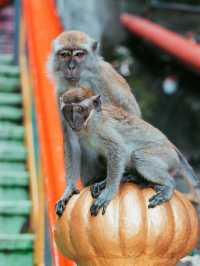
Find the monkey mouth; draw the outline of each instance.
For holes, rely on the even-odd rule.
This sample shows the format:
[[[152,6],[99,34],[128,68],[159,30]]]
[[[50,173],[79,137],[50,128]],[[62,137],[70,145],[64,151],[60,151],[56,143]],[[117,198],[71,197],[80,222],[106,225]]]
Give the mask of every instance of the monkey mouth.
[[[72,129],[76,132],[80,132],[82,128],[80,127],[72,127]]]
[[[70,71],[65,69],[63,72],[64,72],[63,75],[64,73],[64,78],[69,81],[78,81],[80,78],[79,73],[76,71]]]
[[[77,77],[68,77],[68,80],[72,81],[76,81],[80,79]]]
[[[82,128],[81,126],[77,126],[69,122],[70,123],[70,127],[71,127],[73,131],[78,132],[80,132]]]
[[[65,76],[65,78],[67,81],[71,81],[74,82],[79,81],[79,77],[69,76]]]

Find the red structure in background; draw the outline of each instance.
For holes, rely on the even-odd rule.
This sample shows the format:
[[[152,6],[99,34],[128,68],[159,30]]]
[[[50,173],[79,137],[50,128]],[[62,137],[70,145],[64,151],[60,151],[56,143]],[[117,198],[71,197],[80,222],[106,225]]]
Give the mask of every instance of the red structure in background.
[[[4,6],[0,0],[0,36],[1,34],[0,43],[0,53],[3,54],[11,54],[13,53],[14,45],[13,38],[14,40],[14,19],[15,11],[13,6],[9,6],[3,7],[1,6]]]
[[[9,0],[0,0],[0,8],[5,6],[9,4],[11,1]]]
[[[28,44],[28,49],[30,66],[33,82],[36,110],[36,115],[38,128],[40,151],[40,156],[43,176],[45,180],[46,196],[47,203],[51,237],[51,249],[54,266],[70,266],[75,264],[63,257],[58,251],[52,235],[54,225],[56,220],[55,209],[55,204],[64,190],[65,185],[64,170],[63,148],[61,128],[58,114],[56,104],[55,90],[48,80],[46,72],[46,64],[52,40],[60,33],[61,29],[60,21],[56,14],[56,11],[53,0],[38,1],[32,0],[23,0],[23,15],[25,22]]]
[[[129,30],[139,36],[151,42],[160,48],[164,50],[169,54],[175,57],[198,72],[200,72],[200,45],[194,43],[178,34],[164,28],[150,21],[137,16],[129,15],[124,13],[121,17],[121,21],[124,26]]]

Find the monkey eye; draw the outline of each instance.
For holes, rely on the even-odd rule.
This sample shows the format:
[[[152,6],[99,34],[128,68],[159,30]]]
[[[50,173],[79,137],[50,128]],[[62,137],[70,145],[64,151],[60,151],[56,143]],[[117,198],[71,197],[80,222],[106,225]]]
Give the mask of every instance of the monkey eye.
[[[81,106],[77,106],[76,110],[78,111],[76,112],[83,112],[84,110],[85,109]]]
[[[81,50],[76,51],[74,52],[74,56],[75,56],[79,58],[81,58],[85,56],[85,51]]]
[[[71,56],[71,51],[67,50],[62,50],[64,51],[60,51],[59,54],[60,56],[64,58],[70,56]]]

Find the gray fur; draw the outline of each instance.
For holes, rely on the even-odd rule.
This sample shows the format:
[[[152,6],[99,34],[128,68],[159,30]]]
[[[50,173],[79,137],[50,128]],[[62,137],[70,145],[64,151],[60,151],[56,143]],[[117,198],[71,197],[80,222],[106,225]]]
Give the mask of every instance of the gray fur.
[[[64,92],[73,87],[88,87],[96,93],[94,94],[101,94],[103,103],[112,103],[122,107],[126,110],[139,116],[141,115],[140,109],[125,80],[113,69],[111,65],[105,62],[98,53],[98,48],[92,53],[91,46],[95,41],[88,37],[88,47],[84,42],[84,49],[87,49],[88,53],[84,63],[80,63],[80,79],[75,82],[71,82],[65,79],[64,73],[60,69],[60,64],[64,64],[64,62],[60,62],[56,54],[58,46],[56,43],[58,43],[57,38],[53,45],[53,50],[50,56],[49,56],[47,68],[49,77],[53,79],[55,83],[59,109],[61,108],[59,99]],[[71,132],[63,125],[65,159],[65,165],[67,176],[67,186],[66,190],[58,204],[59,204],[57,213],[61,215],[67,200],[71,197],[77,178],[77,173],[80,172],[83,185],[89,184],[93,180],[99,179],[103,175],[102,168],[103,168],[98,161],[98,153],[94,154],[94,151],[90,151],[87,147],[84,147],[82,143],[78,143],[75,133]],[[81,168],[79,167],[81,155],[83,157]],[[61,119],[62,125],[64,121]],[[74,164],[78,164],[75,168]],[[76,147],[79,146],[79,149]]]
[[[179,151],[178,153],[176,148],[167,138],[164,134],[143,120],[120,109],[112,106],[102,106],[102,111],[98,112],[95,109],[91,110],[87,123],[78,134],[80,139],[86,145],[106,158],[107,162],[107,176],[105,181],[106,185],[101,194],[96,198],[91,207],[91,214],[96,215],[102,207],[104,213],[107,206],[118,190],[124,173],[127,169],[132,170],[136,169],[139,174],[146,180],[155,185],[156,194],[150,198],[148,207],[152,208],[167,201],[172,197],[175,187],[175,183],[174,176],[178,174],[181,176],[186,167],[191,171],[191,167],[185,159],[183,164],[183,157]],[[102,181],[98,184],[102,187]]]

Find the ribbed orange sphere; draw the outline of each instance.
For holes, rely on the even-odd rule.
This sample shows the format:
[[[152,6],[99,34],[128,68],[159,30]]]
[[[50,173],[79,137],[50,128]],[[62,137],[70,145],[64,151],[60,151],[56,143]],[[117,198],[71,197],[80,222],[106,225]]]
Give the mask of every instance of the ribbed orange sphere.
[[[180,192],[175,192],[173,197],[169,202],[157,207],[153,209],[148,209],[148,199],[155,193],[153,189],[149,188],[141,188],[133,184],[123,184],[118,193],[108,206],[105,215],[99,213],[97,217],[91,217],[90,212],[90,207],[93,200],[89,188],[83,189],[79,195],[76,195],[71,198],[62,217],[57,219],[54,233],[57,244],[63,255],[75,261],[82,266],[169,266],[176,265],[177,261],[188,253],[196,245],[198,238],[198,218],[195,210],[190,202]]]

